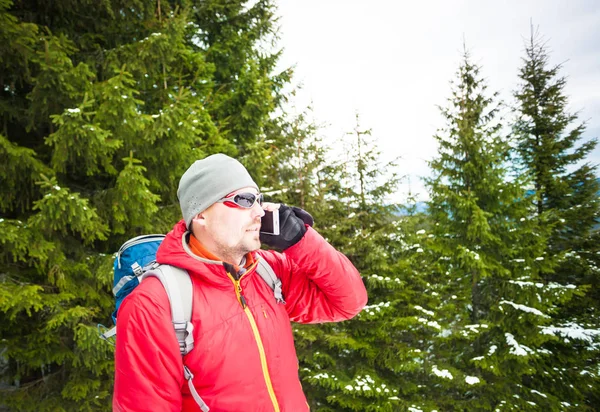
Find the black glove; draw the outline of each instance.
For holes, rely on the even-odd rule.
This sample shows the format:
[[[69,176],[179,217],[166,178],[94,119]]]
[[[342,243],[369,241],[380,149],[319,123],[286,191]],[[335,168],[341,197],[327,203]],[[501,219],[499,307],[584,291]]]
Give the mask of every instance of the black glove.
[[[260,232],[260,238],[261,242],[274,249],[284,250],[299,242],[304,235],[306,231],[305,223],[312,227],[314,220],[310,214],[302,209],[295,207],[291,207],[281,204],[279,211],[280,235],[275,235],[267,234]]]

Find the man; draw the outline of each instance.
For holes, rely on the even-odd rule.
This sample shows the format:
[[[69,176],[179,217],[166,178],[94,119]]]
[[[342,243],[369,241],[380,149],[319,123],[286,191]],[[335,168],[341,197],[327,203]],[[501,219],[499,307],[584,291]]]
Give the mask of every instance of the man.
[[[312,217],[303,210],[282,205],[263,203],[258,188],[244,167],[236,160],[222,154],[217,154],[195,162],[184,174],[179,182],[178,195],[183,218],[164,239],[157,253],[157,262],[187,269],[193,284],[193,301],[192,318],[195,349],[182,358],[171,320],[168,297],[160,281],[152,277],[145,280],[122,302],[117,319],[116,369],[113,408],[119,411],[200,411],[183,377],[183,364],[192,372],[195,390],[212,412],[261,411],[299,412],[309,410],[298,376],[298,365],[290,322],[313,323],[347,320],[360,312],[366,303],[367,294],[359,274],[347,258],[332,247],[311,227]],[[282,253],[260,250],[261,240],[259,230],[265,211],[279,208],[280,215],[280,236],[262,236],[266,245],[283,249]],[[276,301],[273,291],[255,271],[259,258],[267,261],[281,281],[285,303]]]

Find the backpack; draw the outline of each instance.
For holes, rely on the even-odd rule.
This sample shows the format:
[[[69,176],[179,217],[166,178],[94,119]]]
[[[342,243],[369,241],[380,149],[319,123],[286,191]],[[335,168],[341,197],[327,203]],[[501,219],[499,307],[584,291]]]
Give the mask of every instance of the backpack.
[[[116,255],[113,268],[114,272],[113,293],[115,297],[115,310],[112,314],[112,318],[115,325],[119,307],[125,298],[147,277],[155,277],[160,280],[167,293],[171,308],[173,324],[179,345],[181,356],[187,355],[194,347],[193,332],[193,325],[191,321],[193,293],[193,287],[191,279],[187,271],[170,265],[161,265],[155,261],[157,251],[165,236],[161,234],[151,234],[136,237],[128,240],[120,248]],[[282,293],[281,282],[267,262],[260,257],[257,261],[256,272],[271,288],[278,303],[285,303]],[[203,412],[207,412],[209,408],[199,396],[192,383],[193,375],[184,364],[184,376],[187,381],[192,395]],[[116,336],[117,330],[115,326],[99,336],[106,341]]]

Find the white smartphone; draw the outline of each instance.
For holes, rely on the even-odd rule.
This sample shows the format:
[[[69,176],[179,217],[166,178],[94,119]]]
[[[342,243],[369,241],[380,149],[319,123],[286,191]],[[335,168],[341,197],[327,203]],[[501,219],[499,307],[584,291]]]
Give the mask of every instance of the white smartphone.
[[[261,218],[261,225],[260,232],[263,233],[273,235],[280,235],[279,220],[279,210],[275,209],[274,211],[265,211],[265,215]]]

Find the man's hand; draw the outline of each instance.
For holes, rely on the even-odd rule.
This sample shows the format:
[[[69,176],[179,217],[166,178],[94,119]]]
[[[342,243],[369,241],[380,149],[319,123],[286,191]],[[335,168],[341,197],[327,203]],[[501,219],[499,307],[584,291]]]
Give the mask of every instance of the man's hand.
[[[274,211],[272,210],[279,209],[280,235],[275,235],[260,233],[260,238],[261,242],[274,249],[285,250],[298,242],[304,235],[306,231],[305,224],[312,226],[314,221],[311,215],[302,209],[281,204],[265,203],[263,206],[265,210]]]

